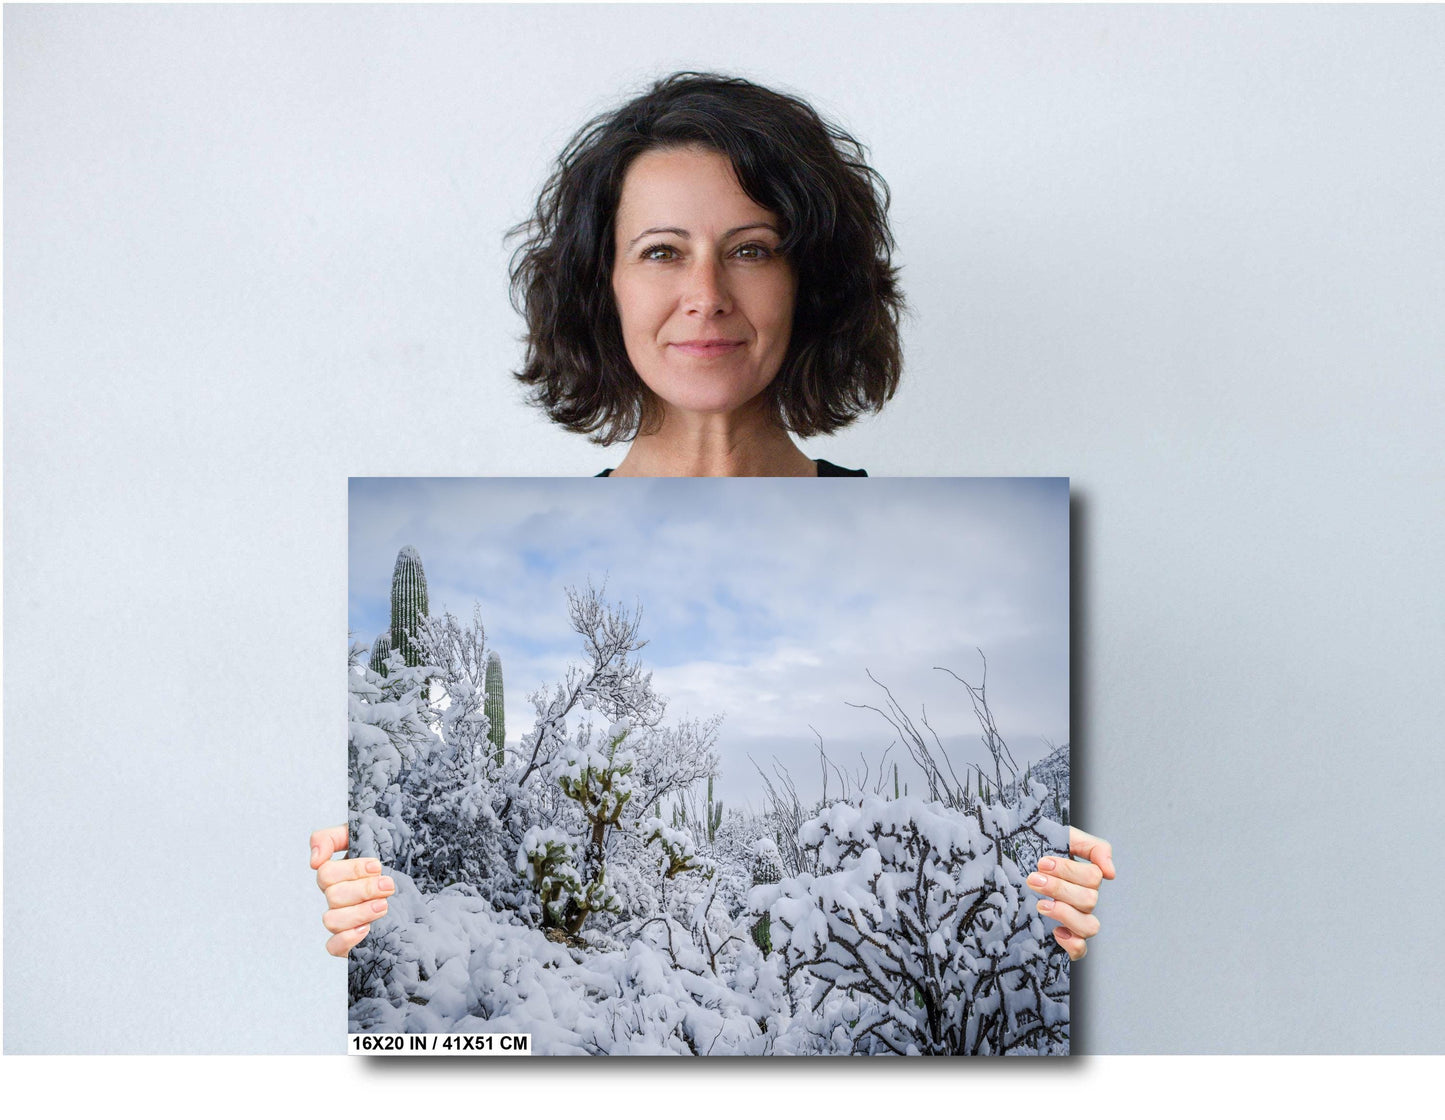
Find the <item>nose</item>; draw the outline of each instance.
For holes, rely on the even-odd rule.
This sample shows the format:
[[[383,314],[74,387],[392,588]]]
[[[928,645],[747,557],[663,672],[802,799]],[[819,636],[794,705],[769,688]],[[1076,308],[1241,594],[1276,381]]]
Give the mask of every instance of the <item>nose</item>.
[[[688,313],[708,318],[729,313],[732,307],[726,276],[720,262],[707,257],[699,257],[688,271],[682,308]]]

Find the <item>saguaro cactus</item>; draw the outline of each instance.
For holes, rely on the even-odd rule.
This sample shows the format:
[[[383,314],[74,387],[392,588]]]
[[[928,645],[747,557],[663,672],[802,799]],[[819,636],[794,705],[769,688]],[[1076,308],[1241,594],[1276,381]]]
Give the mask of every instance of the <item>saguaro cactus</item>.
[[[493,746],[496,765],[501,768],[505,762],[505,723],[502,664],[498,653],[490,652],[486,664],[484,713],[489,721],[489,739]]]
[[[391,647],[401,653],[407,666],[415,667],[423,662],[416,638],[419,624],[429,613],[426,579],[419,554],[413,546],[407,545],[399,551],[394,570],[391,593]]]
[[[702,807],[702,821],[690,820],[687,803],[681,796],[672,811],[672,827],[679,829],[692,826],[700,827],[709,844],[715,843],[722,820],[723,812],[723,804],[722,800],[714,801],[714,777],[708,776],[706,804]]]
[[[723,804],[720,800],[714,803],[713,796],[713,776],[709,774],[707,788],[707,805],[705,819],[706,833],[710,844],[715,843],[718,829],[721,823],[723,808]]]
[[[391,649],[390,631],[378,635],[373,644],[369,664],[370,669],[383,677],[387,675],[386,661]]]

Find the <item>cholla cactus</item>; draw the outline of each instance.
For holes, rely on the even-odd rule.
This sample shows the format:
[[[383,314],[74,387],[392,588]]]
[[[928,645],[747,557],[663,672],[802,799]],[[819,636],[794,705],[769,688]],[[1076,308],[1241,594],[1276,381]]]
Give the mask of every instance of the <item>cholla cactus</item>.
[[[525,834],[516,859],[516,867],[537,893],[542,906],[544,927],[561,930],[570,936],[576,936],[589,915],[601,912],[616,912],[619,904],[601,874],[585,885],[575,863],[572,846],[567,837],[555,829],[532,827]]]
[[[606,843],[608,830],[618,824],[633,792],[630,776],[635,764],[633,752],[620,748],[630,729],[629,724],[624,720],[613,724],[607,732],[605,748],[591,745],[590,727],[582,731],[576,740],[565,748],[557,759],[555,773],[563,794],[578,804],[591,828],[577,889],[572,890],[564,909],[562,928],[574,936],[591,913],[617,911],[618,903],[605,882]]]
[[[696,846],[691,833],[685,829],[669,827],[657,816],[641,822],[639,829],[644,845],[649,845],[656,841],[660,842],[663,863],[660,868],[665,879],[672,879],[681,873],[699,868]]]
[[[563,750],[558,762],[558,780],[564,794],[578,803],[594,831],[594,846],[600,849],[603,837],[598,832],[617,824],[634,789],[629,778],[635,764],[635,758],[631,751],[618,749],[630,730],[625,720],[609,728],[606,747],[601,750],[591,747],[585,737]]]
[[[560,928],[564,924],[568,902],[582,893],[581,880],[574,863],[571,845],[567,837],[555,829],[534,827],[527,830],[517,854],[515,865],[519,874],[523,875],[536,892],[543,908],[543,922],[544,926]]]

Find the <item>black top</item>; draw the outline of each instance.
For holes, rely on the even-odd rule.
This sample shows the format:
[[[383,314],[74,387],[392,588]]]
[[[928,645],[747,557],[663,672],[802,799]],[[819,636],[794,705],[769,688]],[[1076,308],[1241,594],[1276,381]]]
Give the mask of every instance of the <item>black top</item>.
[[[840,467],[828,461],[821,459],[815,461],[818,471],[818,477],[867,477],[867,470],[860,469],[856,470]],[[612,472],[612,468],[607,468],[594,477],[608,477]]]

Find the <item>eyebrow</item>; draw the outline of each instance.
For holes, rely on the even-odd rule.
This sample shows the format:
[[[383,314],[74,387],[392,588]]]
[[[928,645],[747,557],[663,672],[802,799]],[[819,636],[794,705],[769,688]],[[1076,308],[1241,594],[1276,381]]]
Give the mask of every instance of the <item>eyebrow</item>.
[[[629,242],[626,248],[631,249],[637,242],[648,236],[661,233],[670,234],[686,240],[690,240],[690,234],[685,230],[675,227],[655,227],[645,230]],[[770,223],[760,222],[732,228],[724,233],[723,238],[725,240],[741,232],[754,229],[766,229],[781,236],[780,231]]]

